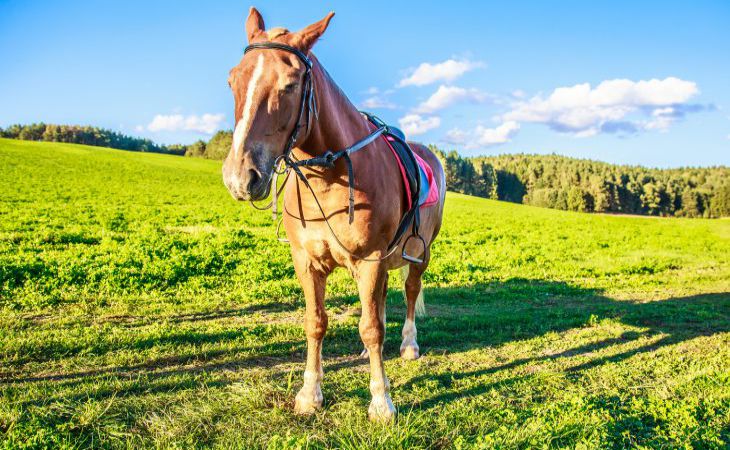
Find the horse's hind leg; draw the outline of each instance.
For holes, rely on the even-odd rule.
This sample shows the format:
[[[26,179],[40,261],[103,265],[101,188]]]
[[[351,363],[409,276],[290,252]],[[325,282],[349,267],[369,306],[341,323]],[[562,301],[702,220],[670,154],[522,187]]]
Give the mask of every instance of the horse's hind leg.
[[[408,360],[414,360],[420,357],[419,348],[416,340],[417,336],[417,331],[415,323],[415,318],[416,314],[421,315],[425,314],[424,298],[422,290],[422,283],[421,278],[422,274],[425,269],[425,264],[416,265],[405,265],[401,270],[402,277],[404,281],[404,294],[407,306],[405,322],[402,331],[402,343],[400,347],[401,358]]]

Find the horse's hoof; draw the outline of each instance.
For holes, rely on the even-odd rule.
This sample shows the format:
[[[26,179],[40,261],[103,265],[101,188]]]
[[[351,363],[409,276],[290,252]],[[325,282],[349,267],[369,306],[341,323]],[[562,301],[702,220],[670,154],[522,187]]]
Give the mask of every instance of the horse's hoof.
[[[387,393],[381,396],[377,396],[372,399],[368,409],[368,415],[370,420],[374,422],[392,422],[396,416],[396,410],[392,402],[390,395]]]
[[[369,357],[369,352],[367,348],[364,348],[360,354],[359,357],[362,359],[368,359]]]
[[[321,392],[318,388],[316,392],[306,391],[306,393],[303,389],[296,395],[294,409],[295,413],[303,415],[310,415],[321,409],[323,402],[323,397]]]
[[[418,359],[420,355],[419,352],[419,347],[416,345],[409,345],[404,347],[401,347],[400,351],[401,357],[405,360],[414,360]]]

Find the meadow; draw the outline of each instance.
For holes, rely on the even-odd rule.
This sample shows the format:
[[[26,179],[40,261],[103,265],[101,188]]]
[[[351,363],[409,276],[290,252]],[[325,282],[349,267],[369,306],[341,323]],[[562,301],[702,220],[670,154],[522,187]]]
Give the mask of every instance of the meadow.
[[[626,217],[557,211],[448,193],[444,228],[433,248],[432,265],[425,276],[426,316],[417,321],[422,357],[415,362],[401,361],[398,352],[405,308],[397,279],[388,293],[386,367],[399,417],[390,427],[368,422],[366,410],[369,399],[367,362],[357,358],[362,348],[357,328],[359,305],[355,285],[344,270],[334,273],[328,286],[327,301],[330,323],[324,346],[324,409],[311,418],[293,414],[293,398],[301,384],[305,346],[302,324],[304,304],[286,245],[277,242],[270,214],[233,201],[220,181],[220,162],[74,145],[0,139],[0,448],[533,448],[727,448],[730,443],[730,220]]]

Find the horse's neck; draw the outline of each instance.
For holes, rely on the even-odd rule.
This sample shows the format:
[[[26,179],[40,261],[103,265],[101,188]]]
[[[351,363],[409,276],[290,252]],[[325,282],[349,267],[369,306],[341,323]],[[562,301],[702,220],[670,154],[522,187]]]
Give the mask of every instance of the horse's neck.
[[[366,122],[359,112],[335,83],[314,56],[313,73],[317,113],[316,117],[312,111],[311,128],[306,138],[297,149],[298,157],[304,158],[321,155],[327,151],[337,151],[346,147],[366,136],[369,131]]]

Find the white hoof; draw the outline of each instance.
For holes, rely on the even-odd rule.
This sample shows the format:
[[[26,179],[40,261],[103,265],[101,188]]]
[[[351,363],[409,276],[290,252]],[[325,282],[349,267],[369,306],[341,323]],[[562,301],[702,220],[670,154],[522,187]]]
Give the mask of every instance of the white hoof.
[[[314,413],[322,407],[323,401],[323,396],[320,388],[318,386],[315,390],[302,388],[297,395],[295,399],[295,404],[294,411],[298,414],[309,415]]]
[[[360,354],[359,357],[362,359],[368,359],[369,357],[369,352],[367,348],[364,348]]]
[[[387,393],[380,396],[374,396],[371,401],[368,410],[369,420],[376,422],[390,422],[394,420],[396,415],[396,410],[392,402],[390,395]]]
[[[419,348],[417,344],[409,344],[401,346],[400,351],[401,358],[405,360],[414,360],[418,359],[420,355]]]

